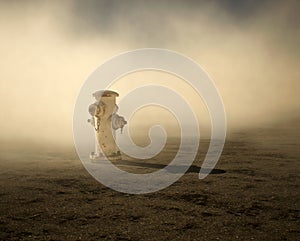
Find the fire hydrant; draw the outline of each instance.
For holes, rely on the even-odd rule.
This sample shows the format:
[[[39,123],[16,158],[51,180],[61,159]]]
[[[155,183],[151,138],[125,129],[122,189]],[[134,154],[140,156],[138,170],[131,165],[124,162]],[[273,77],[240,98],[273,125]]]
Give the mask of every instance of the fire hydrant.
[[[116,144],[115,140],[116,136],[116,130],[121,128],[121,134],[125,124],[128,124],[124,118],[115,113],[118,111],[118,107],[116,104],[116,98],[120,95],[114,91],[106,90],[98,91],[93,94],[96,100],[96,102],[90,105],[88,110],[92,118],[88,120],[92,125],[95,131],[95,151],[91,153],[90,158],[92,160],[102,159],[105,155],[109,160],[121,160],[121,154],[119,149]]]

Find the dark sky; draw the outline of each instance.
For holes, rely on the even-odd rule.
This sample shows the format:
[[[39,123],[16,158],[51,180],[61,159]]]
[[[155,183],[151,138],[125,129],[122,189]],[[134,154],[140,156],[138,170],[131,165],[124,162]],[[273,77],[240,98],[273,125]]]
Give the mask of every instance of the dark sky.
[[[107,34],[114,34],[121,37],[125,34],[121,31],[129,31],[138,41],[142,41],[159,44],[164,41],[168,34],[173,34],[172,30],[173,26],[171,17],[179,19],[185,19],[193,25],[197,20],[197,16],[202,14],[206,11],[211,12],[217,25],[222,25],[224,21],[231,21],[233,25],[246,26],[254,21],[257,16],[264,14],[268,15],[275,10],[273,18],[274,24],[282,23],[282,21],[289,21],[289,26],[294,25],[295,29],[299,26],[299,21],[297,8],[299,9],[300,4],[296,1],[286,1],[266,0],[262,1],[244,0],[237,1],[231,0],[223,0],[201,1],[194,0],[180,1],[176,0],[154,1],[147,1],[143,0],[137,1],[106,1],[88,0],[86,1],[74,0],[70,6],[71,17],[70,21],[69,30],[74,34],[90,36],[92,34],[100,35]],[[272,8],[279,6],[284,12],[287,7],[291,13],[288,19],[282,19],[277,9]],[[122,30],[122,25],[129,26]],[[203,23],[199,22],[199,25]]]

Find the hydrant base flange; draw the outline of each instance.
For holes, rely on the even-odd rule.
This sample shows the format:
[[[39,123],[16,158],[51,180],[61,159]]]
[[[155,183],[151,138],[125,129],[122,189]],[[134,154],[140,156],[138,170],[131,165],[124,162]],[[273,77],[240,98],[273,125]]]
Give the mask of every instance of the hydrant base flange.
[[[97,154],[94,153],[96,152],[91,152],[90,156],[90,160],[94,163],[98,163],[104,160],[109,159],[111,161],[118,161],[122,160],[122,158],[121,153],[116,153],[114,154],[109,156],[105,156],[101,153],[97,155]]]

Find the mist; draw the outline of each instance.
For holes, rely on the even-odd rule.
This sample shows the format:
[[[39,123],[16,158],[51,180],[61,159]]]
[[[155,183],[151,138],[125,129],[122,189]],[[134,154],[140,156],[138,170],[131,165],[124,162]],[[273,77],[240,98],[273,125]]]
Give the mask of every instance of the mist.
[[[300,58],[299,54],[300,38],[299,3],[294,1],[218,1],[164,1],[157,3],[146,1],[46,1],[42,2],[28,1],[0,1],[0,27],[1,31],[0,46],[0,75],[1,141],[14,140],[44,142],[72,145],[72,114],[77,95],[85,80],[94,69],[111,57],[119,53],[138,48],[153,47],[170,49],[189,56],[202,66],[214,81],[223,99],[227,117],[229,133],[240,130],[263,127],[283,123],[287,125],[299,117],[300,97],[299,99],[300,73],[298,68]],[[180,91],[195,108],[198,117],[206,129],[209,125],[209,118],[201,99],[175,77],[160,73],[148,73],[135,73],[123,78],[113,87],[121,96],[140,83],[155,82],[162,83]],[[145,128],[158,119],[151,111],[146,111],[142,114],[138,114],[133,128],[139,128],[140,117],[150,122],[143,122]],[[170,123],[168,114],[164,114],[162,120],[166,125]],[[172,121],[175,127],[177,121]]]

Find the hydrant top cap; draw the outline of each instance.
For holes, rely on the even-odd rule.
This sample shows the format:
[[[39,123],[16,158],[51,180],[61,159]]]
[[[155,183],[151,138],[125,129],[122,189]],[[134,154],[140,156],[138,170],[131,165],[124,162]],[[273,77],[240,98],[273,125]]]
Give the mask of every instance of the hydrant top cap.
[[[95,91],[97,92],[93,93],[93,95],[97,100],[97,97],[107,97],[114,96],[118,97],[119,95],[118,93],[110,90],[101,90],[99,91]]]

